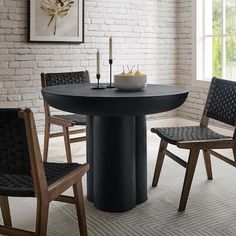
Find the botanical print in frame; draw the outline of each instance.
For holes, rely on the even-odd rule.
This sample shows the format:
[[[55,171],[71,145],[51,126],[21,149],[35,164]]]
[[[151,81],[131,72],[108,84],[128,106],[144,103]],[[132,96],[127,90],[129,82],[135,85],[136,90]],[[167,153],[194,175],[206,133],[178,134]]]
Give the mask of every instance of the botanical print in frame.
[[[30,0],[30,41],[47,42],[71,42],[80,43],[84,41],[84,0]]]

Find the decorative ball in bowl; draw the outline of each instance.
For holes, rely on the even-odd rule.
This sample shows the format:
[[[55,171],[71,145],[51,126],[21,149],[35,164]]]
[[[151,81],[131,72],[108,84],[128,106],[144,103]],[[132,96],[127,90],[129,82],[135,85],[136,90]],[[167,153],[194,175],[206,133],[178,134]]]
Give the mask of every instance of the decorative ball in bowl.
[[[124,73],[124,72],[122,73],[114,76],[114,87],[122,91],[138,91],[144,89],[146,85],[146,81],[147,81],[146,75],[139,73]]]

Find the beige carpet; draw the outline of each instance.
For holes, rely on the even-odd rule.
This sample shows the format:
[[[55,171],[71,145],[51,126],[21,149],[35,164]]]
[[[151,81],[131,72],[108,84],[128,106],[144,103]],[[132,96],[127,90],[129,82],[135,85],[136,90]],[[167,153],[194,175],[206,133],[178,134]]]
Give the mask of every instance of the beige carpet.
[[[165,160],[158,188],[151,188],[151,181],[153,173],[159,141],[156,135],[152,134],[148,131],[148,201],[125,213],[106,213],[95,209],[92,204],[86,201],[88,231],[90,236],[126,236],[130,235],[145,236],[192,236],[223,236],[236,235],[236,169],[218,160],[213,159],[213,174],[214,180],[210,181],[206,180],[206,176],[202,158],[202,154],[197,167],[196,172],[186,211],[183,213],[178,213],[177,209],[179,201],[184,174],[184,169],[169,159]],[[76,213],[73,205],[60,203],[51,203],[48,228],[48,235],[53,236],[70,236],[79,235]],[[13,225],[34,231],[35,223],[35,199],[29,198],[11,198],[10,201],[13,218]],[[51,142],[49,156],[51,161],[61,161],[65,160],[64,149],[62,139],[57,138]],[[85,161],[85,144],[73,144],[72,148],[75,161],[81,162]],[[166,120],[161,122],[149,122],[148,126],[151,127],[159,125],[169,125],[175,123],[182,124],[183,120]],[[177,147],[171,146],[172,151],[182,156],[187,157],[188,152],[175,148]],[[231,151],[223,152],[232,157]],[[192,123],[185,121],[184,125]],[[85,195],[86,193],[86,186],[84,185]],[[71,193],[71,189],[67,192]]]

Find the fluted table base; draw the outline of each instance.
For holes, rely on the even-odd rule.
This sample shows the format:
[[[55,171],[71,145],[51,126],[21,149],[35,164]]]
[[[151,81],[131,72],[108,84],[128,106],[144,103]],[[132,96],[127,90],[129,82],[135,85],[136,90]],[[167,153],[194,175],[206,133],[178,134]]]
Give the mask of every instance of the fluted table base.
[[[87,161],[90,165],[90,169],[87,175],[87,197],[89,201],[93,202],[95,207],[103,211],[116,212],[126,211],[147,200],[147,165],[146,142],[146,120],[145,116],[87,116],[87,121],[86,125],[87,129]]]

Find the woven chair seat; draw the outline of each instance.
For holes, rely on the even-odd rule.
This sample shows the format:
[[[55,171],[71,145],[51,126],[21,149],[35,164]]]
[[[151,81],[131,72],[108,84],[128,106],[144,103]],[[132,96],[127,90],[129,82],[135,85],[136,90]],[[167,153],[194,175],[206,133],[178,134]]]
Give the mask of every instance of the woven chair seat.
[[[219,139],[230,138],[230,137],[219,134],[206,127],[200,126],[186,126],[184,127],[171,127],[157,128],[153,128],[152,127],[151,132],[156,133],[159,137],[163,139],[167,142],[175,145],[180,141],[187,141],[208,140],[212,140]]]
[[[34,186],[32,181],[32,177],[27,175],[17,175],[1,174],[0,177],[0,195],[7,196],[27,197],[31,197],[35,196],[34,191]],[[49,163],[45,162],[44,165],[45,172],[47,181],[47,184],[50,185],[65,176],[79,167],[79,164],[75,163]]]
[[[86,117],[85,115],[75,114],[67,114],[65,115],[53,115],[53,117],[59,118],[64,120],[72,122],[75,125],[86,125]]]

